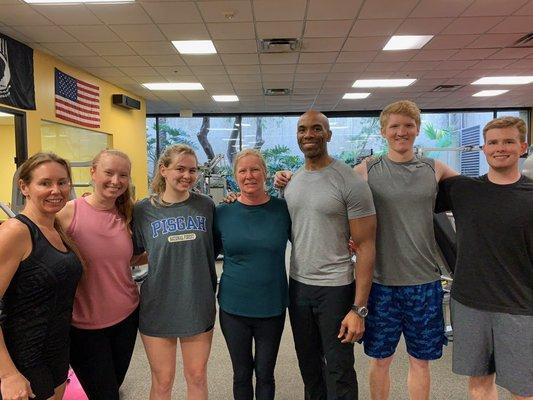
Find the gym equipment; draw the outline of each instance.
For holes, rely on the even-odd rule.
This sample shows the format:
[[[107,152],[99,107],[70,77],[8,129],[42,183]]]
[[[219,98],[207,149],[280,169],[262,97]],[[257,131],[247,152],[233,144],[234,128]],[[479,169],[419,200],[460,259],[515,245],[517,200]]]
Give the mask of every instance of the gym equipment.
[[[17,214],[13,212],[13,211],[6,203],[0,202],[0,209],[10,218],[14,217]]]
[[[209,160],[203,165],[199,167],[199,176],[195,188],[204,194],[212,198],[217,204],[223,201],[228,192],[226,174],[219,171],[221,170],[217,165],[225,159],[223,154],[218,154],[213,159]]]

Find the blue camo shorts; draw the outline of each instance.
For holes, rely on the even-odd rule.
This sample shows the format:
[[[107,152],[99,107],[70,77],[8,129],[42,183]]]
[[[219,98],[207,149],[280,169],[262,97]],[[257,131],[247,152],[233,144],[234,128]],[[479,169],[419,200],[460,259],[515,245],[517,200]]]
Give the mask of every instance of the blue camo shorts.
[[[375,358],[386,358],[394,354],[401,335],[403,332],[408,354],[415,358],[423,360],[432,360],[439,359],[442,355],[442,346],[448,343],[444,333],[444,325],[442,304],[443,292],[441,282],[436,281],[425,284],[405,286],[389,286],[373,283],[370,294],[368,304],[369,313],[366,319],[365,332],[363,339],[365,353],[369,356]]]

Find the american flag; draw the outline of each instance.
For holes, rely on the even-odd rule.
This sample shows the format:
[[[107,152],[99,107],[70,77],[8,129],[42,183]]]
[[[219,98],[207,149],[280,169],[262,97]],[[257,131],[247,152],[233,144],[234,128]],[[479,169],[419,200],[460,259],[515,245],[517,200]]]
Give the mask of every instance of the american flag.
[[[83,126],[93,128],[100,128],[99,87],[82,81],[72,77],[55,68],[55,101],[56,117],[67,121],[76,123]]]

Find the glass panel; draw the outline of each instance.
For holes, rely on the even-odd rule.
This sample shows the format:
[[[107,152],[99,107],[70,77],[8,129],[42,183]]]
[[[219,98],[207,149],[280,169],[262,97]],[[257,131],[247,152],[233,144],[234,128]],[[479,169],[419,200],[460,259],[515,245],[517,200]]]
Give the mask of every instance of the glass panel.
[[[2,168],[0,170],[0,202],[2,202],[9,206],[12,198],[12,187],[13,177],[16,171],[16,166],[14,159],[16,154],[15,141],[15,119],[13,115],[0,112],[0,158],[3,162]],[[0,210],[0,220],[6,219],[7,215]]]
[[[55,153],[71,162],[89,162],[97,153],[103,149],[112,147],[112,136],[106,134],[72,126],[46,121],[41,121],[41,145],[42,151]],[[73,166],[72,171],[76,195],[79,196],[86,192],[90,192],[90,182],[89,165],[81,167]]]
[[[146,122],[147,153],[148,171],[148,186],[150,187],[154,174],[154,169],[157,162],[158,156],[156,146],[156,117],[147,117]]]

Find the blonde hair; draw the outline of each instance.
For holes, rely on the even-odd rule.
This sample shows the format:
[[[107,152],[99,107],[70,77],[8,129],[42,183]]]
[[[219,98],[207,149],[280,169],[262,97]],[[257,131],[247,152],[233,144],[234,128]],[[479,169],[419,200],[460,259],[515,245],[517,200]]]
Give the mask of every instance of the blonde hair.
[[[483,129],[483,137],[486,141],[486,135],[487,131],[493,129],[516,128],[519,133],[519,140],[522,144],[526,142],[526,125],[524,121],[520,118],[509,116],[499,117],[488,122]]]
[[[134,204],[133,193],[133,189],[131,183],[131,161],[128,156],[128,155],[121,151],[113,149],[103,149],[94,157],[91,163],[91,168],[95,170],[103,154],[104,155],[119,157],[127,161],[129,166],[130,172],[130,176],[128,186],[125,192],[118,197],[115,201],[115,205],[119,213],[124,219],[127,227],[129,228],[132,219]]]
[[[256,149],[254,149],[248,148],[250,149],[245,149],[236,154],[234,158],[233,167],[233,174],[236,179],[238,162],[243,158],[247,156],[254,156],[258,158],[260,162],[261,167],[263,170],[266,180],[268,173],[266,163],[260,151]]]
[[[53,162],[61,165],[67,173],[69,184],[72,184],[72,175],[70,165],[66,160],[51,152],[39,152],[27,159],[21,166],[19,170],[19,186],[21,181],[28,185],[30,184],[33,178],[33,171],[42,164]],[[59,234],[63,242],[67,248],[76,254],[80,261],[85,264],[77,247],[73,241],[65,232],[61,226],[57,218],[54,219],[54,227]]]
[[[164,178],[161,174],[161,167],[168,167],[171,163],[174,157],[180,155],[190,155],[194,157],[198,164],[198,160],[196,154],[193,149],[189,146],[184,144],[176,144],[166,148],[160,156],[157,163],[155,175],[151,184],[151,188],[154,194],[158,196],[165,192],[166,188],[166,183]]]
[[[386,128],[390,114],[397,114],[409,117],[415,120],[417,128],[420,128],[421,122],[421,112],[417,105],[413,102],[408,100],[402,100],[390,104],[385,107],[382,111],[380,115],[380,126],[382,130]]]

